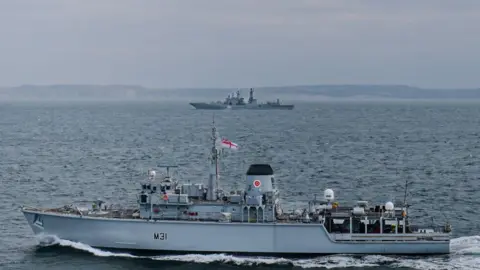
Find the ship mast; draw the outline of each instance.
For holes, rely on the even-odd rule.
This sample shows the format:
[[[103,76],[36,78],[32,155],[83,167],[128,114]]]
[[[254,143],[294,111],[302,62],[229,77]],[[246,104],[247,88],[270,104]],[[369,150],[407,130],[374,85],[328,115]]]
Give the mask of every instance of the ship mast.
[[[219,182],[219,162],[218,164],[219,156],[219,151],[217,148],[217,142],[218,138],[214,119],[213,117],[212,136],[212,146],[210,159],[211,163],[209,179],[208,186],[207,200],[212,201],[216,201],[218,196]]]

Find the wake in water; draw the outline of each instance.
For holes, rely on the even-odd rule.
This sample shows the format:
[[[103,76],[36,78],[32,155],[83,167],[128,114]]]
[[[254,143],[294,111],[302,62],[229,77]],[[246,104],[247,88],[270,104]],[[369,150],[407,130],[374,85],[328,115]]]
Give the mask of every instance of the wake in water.
[[[358,267],[373,267],[380,266],[392,268],[430,269],[434,270],[449,269],[463,269],[467,270],[479,269],[480,259],[480,236],[470,236],[457,238],[451,240],[451,254],[446,256],[416,257],[372,255],[362,256],[339,255],[325,256],[309,259],[290,259],[274,257],[237,256],[222,254],[203,255],[199,254],[177,255],[151,256],[137,256],[127,253],[110,252],[95,248],[82,243],[74,242],[60,239],[55,236],[49,236],[43,235],[38,238],[40,246],[56,246],[68,247],[87,252],[100,257],[120,257],[138,259],[147,259],[161,261],[191,262],[207,264],[212,263],[221,263],[232,264],[242,266],[267,265],[288,265],[301,268],[315,268],[324,269]]]

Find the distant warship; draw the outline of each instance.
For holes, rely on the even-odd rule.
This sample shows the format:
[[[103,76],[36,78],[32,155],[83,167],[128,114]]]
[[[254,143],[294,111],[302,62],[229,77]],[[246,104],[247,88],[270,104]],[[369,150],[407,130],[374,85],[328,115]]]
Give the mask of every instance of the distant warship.
[[[277,109],[284,110],[292,110],[294,107],[294,105],[286,105],[280,103],[279,99],[275,102],[257,103],[257,100],[253,96],[254,91],[253,88],[250,88],[250,95],[247,103],[245,103],[244,98],[240,96],[240,91],[237,91],[236,96],[233,94],[229,95],[222,103],[222,101],[207,103],[202,102],[198,103],[189,103],[196,109],[214,110],[235,109],[246,109],[269,110]]]
[[[451,228],[449,224],[437,227],[420,227],[411,225],[406,201],[395,205],[391,202],[370,206],[368,201],[358,201],[352,206],[341,205],[337,202],[331,189],[326,189],[321,199],[312,199],[305,208],[289,212],[282,210],[273,169],[269,164],[253,164],[246,170],[245,189],[226,191],[221,188],[219,180],[219,159],[228,148],[237,149],[238,145],[226,139],[220,140],[214,124],[212,131],[212,143],[208,183],[180,183],[170,175],[170,166],[166,166],[166,174],[161,178],[154,169],[149,170],[145,179],[141,181],[136,208],[127,208],[107,204],[99,199],[83,208],[80,204],[73,204],[58,208],[51,209],[22,206],[21,210],[35,234],[54,235],[61,239],[79,242],[95,247],[103,248],[164,251],[186,253],[216,253],[290,255],[341,254],[445,254],[450,252],[450,238]]]

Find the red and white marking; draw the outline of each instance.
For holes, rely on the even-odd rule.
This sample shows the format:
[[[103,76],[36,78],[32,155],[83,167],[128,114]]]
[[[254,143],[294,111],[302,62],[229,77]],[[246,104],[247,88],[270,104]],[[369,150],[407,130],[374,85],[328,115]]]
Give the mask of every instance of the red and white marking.
[[[235,150],[238,149],[238,145],[237,144],[230,141],[226,139],[222,139],[221,144],[222,146],[226,148],[235,149]]]
[[[261,181],[259,180],[254,180],[253,184],[255,188],[256,187],[257,188],[261,186]]]

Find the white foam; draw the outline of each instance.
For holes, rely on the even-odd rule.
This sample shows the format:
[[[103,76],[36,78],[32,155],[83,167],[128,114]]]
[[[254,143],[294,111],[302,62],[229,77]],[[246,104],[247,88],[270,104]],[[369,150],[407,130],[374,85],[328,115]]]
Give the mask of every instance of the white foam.
[[[292,259],[273,257],[247,256],[238,256],[223,254],[215,254],[207,255],[199,254],[152,256],[137,256],[127,253],[120,253],[105,251],[89,246],[85,244],[61,239],[55,236],[47,235],[40,235],[39,240],[41,246],[59,245],[85,251],[100,257],[120,257],[146,259],[161,261],[169,261],[190,262],[206,264],[215,263],[223,263],[244,266],[267,265],[289,265],[301,268],[323,268],[328,269],[333,268],[366,267],[385,266],[391,268],[400,268],[404,267],[423,270],[462,269],[468,270],[478,269],[477,265],[480,265],[480,257],[472,255],[480,255],[480,236],[470,236],[457,238],[451,240],[451,254],[444,256],[428,256],[419,258],[390,256],[375,255],[361,256],[362,257],[345,255],[322,256],[309,259]]]
[[[70,247],[78,250],[82,250],[90,253],[96,256],[103,257],[124,257],[134,258],[138,257],[127,253],[117,253],[105,251],[90,246],[82,243],[65,240],[59,238],[53,235],[39,235],[39,241],[41,246],[48,246],[59,245],[65,247]]]
[[[454,239],[451,240],[451,246],[450,244],[451,252],[456,254],[471,255],[476,255],[480,254],[480,236],[476,235],[477,236],[469,236],[461,237]]]
[[[155,260],[168,261],[174,261],[191,262],[202,263],[206,264],[218,262],[227,263],[238,265],[250,265],[248,266],[259,264],[288,264],[291,262],[288,260],[283,258],[255,257],[246,257],[236,256],[225,254],[212,254],[208,255],[196,254],[189,254],[187,255],[178,255],[156,256],[151,258]]]

